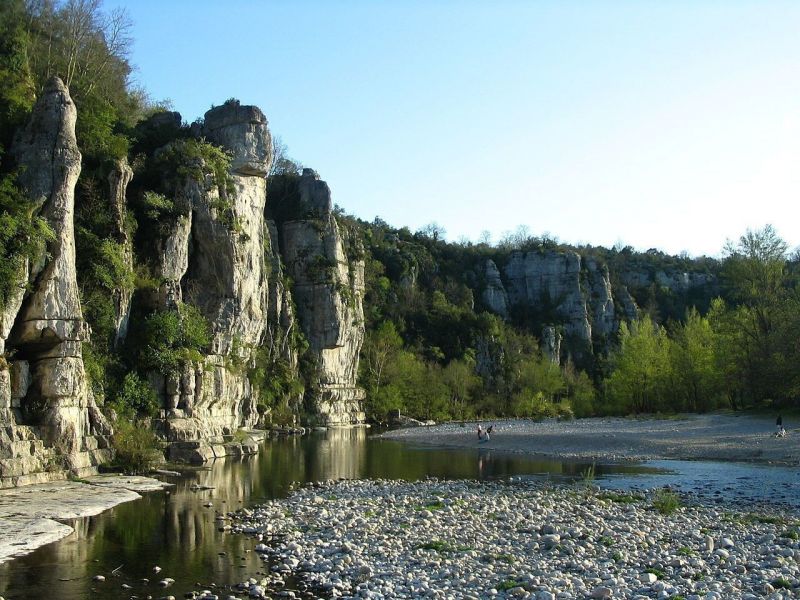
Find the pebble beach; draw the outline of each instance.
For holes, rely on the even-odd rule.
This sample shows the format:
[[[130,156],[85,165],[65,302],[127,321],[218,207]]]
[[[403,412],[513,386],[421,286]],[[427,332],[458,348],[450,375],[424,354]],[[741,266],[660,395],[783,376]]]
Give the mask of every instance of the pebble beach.
[[[628,491],[599,490],[590,480],[564,486],[514,478],[498,481],[334,481],[306,486],[279,500],[229,514],[231,531],[252,536],[269,575],[248,579],[233,587],[244,597],[266,597],[276,593],[284,597],[319,596],[350,598],[534,598],[538,600],[605,598],[713,600],[800,597],[800,521],[796,512],[784,506],[745,506],[731,502],[714,502],[664,489]],[[717,414],[664,419],[591,419],[567,422],[502,421],[494,423],[494,434],[490,441],[478,442],[475,423],[454,423],[387,432],[382,437],[422,446],[487,448],[499,451],[607,461],[631,461],[664,458],[754,462],[787,465],[800,464],[800,434],[792,430],[787,438],[776,439],[770,418]]]
[[[270,590],[282,590],[289,578],[297,578],[314,591],[305,594],[350,598],[535,598],[539,600],[594,598],[776,599],[798,597],[800,548],[798,523],[792,514],[781,512],[750,512],[730,506],[692,504],[662,489],[627,494],[600,490],[589,483],[556,487],[515,479],[491,482],[426,480],[418,482],[376,480],[327,482],[298,489],[288,498],[232,513],[232,531],[252,535],[271,575],[239,583],[238,590],[248,597],[266,597]],[[282,596],[293,597],[302,593],[283,590]]]

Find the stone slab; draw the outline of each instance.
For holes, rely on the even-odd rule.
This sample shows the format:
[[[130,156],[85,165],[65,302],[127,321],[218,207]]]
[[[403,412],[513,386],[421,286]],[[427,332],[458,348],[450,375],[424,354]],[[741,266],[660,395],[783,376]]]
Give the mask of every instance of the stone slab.
[[[8,517],[0,517],[0,526],[4,532],[0,539],[0,563],[21,556],[31,553],[39,547],[59,540],[70,535],[73,531],[72,527],[47,518],[22,516],[12,516]]]
[[[96,515],[119,504],[141,498],[139,491],[151,491],[163,489],[171,485],[151,478],[123,476],[95,476],[81,481],[64,481],[0,490],[0,563],[31,552],[40,546],[62,539],[73,531],[71,526],[58,522]]]

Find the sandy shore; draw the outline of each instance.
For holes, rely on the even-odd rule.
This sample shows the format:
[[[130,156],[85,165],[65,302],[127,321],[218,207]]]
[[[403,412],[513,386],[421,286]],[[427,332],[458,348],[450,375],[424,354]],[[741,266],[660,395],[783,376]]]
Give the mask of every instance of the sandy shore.
[[[484,421],[482,426],[495,425],[490,441],[478,442],[475,422],[446,424],[427,427],[403,429],[384,433],[380,437],[426,446],[493,449],[500,451],[604,462],[653,460],[659,459],[738,461],[790,465],[800,465],[800,429],[794,429],[792,423],[783,422],[789,432],[785,438],[775,438],[775,417],[722,414],[687,415],[669,419],[597,418],[569,421],[546,420],[541,422],[523,420],[499,421]]]
[[[96,515],[119,504],[141,498],[140,493],[163,489],[172,485],[147,477],[112,475],[100,475],[76,481],[62,481],[0,490],[0,563],[29,553],[39,547],[66,537],[73,532],[73,528],[62,521]]]

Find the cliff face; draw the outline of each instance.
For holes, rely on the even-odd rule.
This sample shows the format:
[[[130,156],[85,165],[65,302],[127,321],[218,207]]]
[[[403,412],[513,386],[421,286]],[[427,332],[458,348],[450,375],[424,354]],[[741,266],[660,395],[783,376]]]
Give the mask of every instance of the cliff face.
[[[109,192],[112,214],[114,218],[114,233],[117,241],[123,249],[123,260],[128,268],[133,269],[133,242],[126,226],[126,211],[127,207],[126,196],[127,188],[133,176],[133,172],[126,159],[116,161],[108,176]],[[127,335],[133,294],[131,290],[118,288],[113,291],[114,298],[115,318],[114,326],[115,332],[115,345],[119,345]]]
[[[255,391],[247,373],[259,348],[267,347],[270,357],[278,357],[294,371],[298,368],[297,350],[292,343],[294,329],[301,325],[318,370],[312,384],[319,383],[310,406],[322,424],[346,424],[363,421],[360,402],[364,395],[355,386],[363,329],[363,262],[349,260],[331,207],[328,186],[313,175],[301,178],[299,203],[318,205],[320,218],[283,223],[280,227],[264,218],[267,204],[266,177],[271,161],[271,141],[266,118],[257,107],[227,104],[207,112],[199,133],[231,154],[231,191],[222,190],[205,180],[186,179],[175,201],[182,212],[161,239],[157,272],[161,280],[158,302],[161,309],[176,308],[182,301],[196,306],[212,325],[211,351],[199,362],[186,362],[178,375],[151,374],[150,379],[165,408],[165,432],[169,439],[179,441],[222,437],[241,427],[254,427],[259,421]],[[292,277],[293,287],[286,286],[285,273]]]
[[[483,301],[490,311],[504,318],[509,318],[508,305],[509,301],[507,293],[502,281],[500,273],[494,261],[487,258],[484,264],[484,276],[486,284],[481,295]]]
[[[221,190],[207,180],[186,179],[175,201],[183,209],[162,240],[158,270],[162,282],[158,297],[162,309],[174,308],[184,301],[197,306],[210,323],[212,336],[210,351],[200,362],[185,361],[180,372],[163,376],[154,372],[150,378],[166,411],[166,432],[169,439],[182,441],[222,437],[240,427],[252,427],[258,419],[252,387],[243,368],[231,368],[231,362],[246,364],[266,332],[270,293],[270,259],[264,250],[270,246],[269,233],[264,217],[266,198],[266,176],[271,160],[271,142],[266,119],[258,108],[225,105],[207,112],[202,133],[208,140],[221,145],[232,154],[231,169],[232,193]]]
[[[314,214],[316,218],[284,222],[283,227],[283,255],[288,272],[294,282],[294,297],[297,304],[299,321],[316,359],[319,378],[319,388],[316,401],[316,409],[322,424],[337,425],[364,422],[364,414],[360,404],[365,394],[356,384],[360,351],[364,336],[364,318],[362,304],[364,292],[364,259],[358,256],[348,256],[345,251],[345,239],[332,212],[330,190],[312,169],[304,169],[298,188],[300,203]],[[360,248],[354,247],[352,254],[359,253]]]
[[[0,415],[6,426],[0,429],[0,487],[64,477],[64,468],[75,474],[90,473],[98,463],[109,457],[108,439],[111,429],[97,407],[87,386],[82,356],[82,344],[89,335],[82,315],[76,277],[73,223],[75,186],[81,169],[81,157],[75,138],[76,109],[63,82],[54,78],[48,83],[34,109],[30,122],[16,137],[11,151],[22,170],[18,181],[32,203],[32,212],[38,209],[54,231],[56,237],[48,246],[46,256],[25,268],[20,280],[29,282],[5,308],[2,323],[2,349],[10,359],[0,372]]]
[[[531,314],[544,325],[541,335],[543,351],[549,356],[567,353],[580,360],[594,352],[606,350],[611,337],[616,334],[622,320],[632,321],[640,316],[640,309],[634,297],[645,297],[654,290],[683,299],[697,290],[716,290],[715,275],[705,272],[689,272],[672,269],[657,269],[635,264],[614,273],[595,256],[584,257],[572,250],[547,250],[526,252],[513,252],[501,272],[492,260],[485,261],[482,294],[483,304],[495,314],[507,319],[514,310]],[[553,326],[563,327],[564,344],[559,333]]]
[[[504,270],[508,284],[507,291],[510,305],[523,305],[540,309],[545,320],[549,319],[557,319],[563,322],[566,335],[585,344],[591,344],[592,330],[589,316],[590,312],[581,283],[581,257],[575,252],[545,252],[514,252]]]

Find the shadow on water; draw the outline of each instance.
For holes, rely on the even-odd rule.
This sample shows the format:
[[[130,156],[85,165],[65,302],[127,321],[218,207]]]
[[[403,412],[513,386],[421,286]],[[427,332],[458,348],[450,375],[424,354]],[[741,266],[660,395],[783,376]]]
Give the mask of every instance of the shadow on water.
[[[590,464],[552,460],[474,449],[441,449],[417,448],[396,442],[368,438],[366,429],[337,429],[305,436],[267,440],[257,456],[218,461],[208,468],[185,471],[171,491],[146,494],[143,499],[119,506],[98,516],[70,522],[76,532],[63,540],[43,547],[33,553],[0,566],[0,595],[9,600],[38,597],[119,599],[173,596],[179,598],[189,591],[238,582],[265,570],[254,551],[252,539],[220,532],[217,516],[241,507],[287,495],[292,483],[344,478],[420,479],[424,477],[486,479],[520,476],[566,482],[582,479]],[[666,485],[737,498],[768,489],[781,489],[786,496],[798,497],[796,474],[791,470],[743,465],[664,461],[634,465],[595,465],[594,477],[597,484],[624,488]],[[157,585],[165,576],[177,580],[167,591]],[[106,575],[105,583],[92,582],[93,575]],[[214,488],[202,491],[192,489],[197,485]],[[162,570],[157,575],[152,570],[157,564]]]

